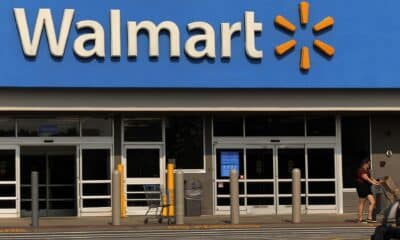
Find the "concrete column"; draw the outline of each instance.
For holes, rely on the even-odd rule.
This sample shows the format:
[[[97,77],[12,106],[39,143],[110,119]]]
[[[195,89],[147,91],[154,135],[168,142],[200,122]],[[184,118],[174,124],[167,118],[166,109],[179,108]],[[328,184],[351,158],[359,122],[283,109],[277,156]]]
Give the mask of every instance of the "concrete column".
[[[230,194],[231,214],[231,224],[239,224],[240,211],[239,200],[239,188],[238,175],[238,171],[234,169],[232,169],[230,173]]]
[[[32,227],[37,228],[39,227],[39,176],[38,172],[34,171],[32,172],[31,173],[31,197],[32,203],[31,201],[32,215]]]
[[[300,169],[296,168],[292,170],[292,222],[295,223],[300,223],[301,221],[301,173]]]
[[[175,189],[176,193],[175,197],[176,201],[175,200],[176,204],[175,210],[176,212],[176,224],[184,224],[184,208],[185,210],[184,201],[184,172],[181,170],[177,170],[175,176],[175,181],[176,185]]]
[[[112,180],[112,225],[120,225],[120,215],[121,211],[120,204],[120,175],[117,169],[113,171]]]
[[[121,117],[120,115],[116,115],[114,118],[114,161],[115,169],[118,165],[118,164],[122,163],[122,142],[121,127],[122,129]]]

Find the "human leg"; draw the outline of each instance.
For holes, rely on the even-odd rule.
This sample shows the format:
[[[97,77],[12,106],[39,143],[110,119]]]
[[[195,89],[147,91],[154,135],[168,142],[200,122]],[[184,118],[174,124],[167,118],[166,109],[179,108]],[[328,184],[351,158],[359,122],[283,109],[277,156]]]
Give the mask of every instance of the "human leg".
[[[375,208],[376,202],[375,197],[371,194],[370,193],[367,197],[367,198],[369,202],[368,215],[368,219],[371,220],[373,219],[373,212]]]
[[[358,205],[358,220],[361,222],[363,219],[363,213],[365,205],[366,199],[367,198],[359,198]]]

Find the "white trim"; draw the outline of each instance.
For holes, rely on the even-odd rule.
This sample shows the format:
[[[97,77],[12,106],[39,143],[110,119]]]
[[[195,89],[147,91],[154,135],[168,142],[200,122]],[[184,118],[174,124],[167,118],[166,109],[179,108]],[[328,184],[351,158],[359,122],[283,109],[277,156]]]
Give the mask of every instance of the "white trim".
[[[336,175],[337,181],[336,187],[337,189],[337,199],[338,211],[339,215],[344,213],[344,209],[343,188],[343,172],[342,167],[343,169],[342,148],[342,139],[341,120],[341,116],[337,114],[336,119],[336,148],[335,157],[336,165],[337,177]]]
[[[356,193],[357,192],[356,188],[343,188],[342,192],[345,193]]]

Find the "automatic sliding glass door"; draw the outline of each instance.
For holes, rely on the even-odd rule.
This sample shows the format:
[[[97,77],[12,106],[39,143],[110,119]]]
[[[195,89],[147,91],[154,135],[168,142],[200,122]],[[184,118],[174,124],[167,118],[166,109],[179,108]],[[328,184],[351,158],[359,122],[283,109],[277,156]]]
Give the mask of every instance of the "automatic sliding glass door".
[[[303,210],[305,210],[306,199],[305,195],[306,191],[305,185],[306,179],[305,180],[306,173],[305,149],[304,145],[288,145],[286,146],[283,145],[275,147],[276,154],[276,169],[277,207],[277,214],[287,214],[291,213],[292,209],[292,170],[295,168],[299,168],[301,171],[301,194],[302,192],[301,202],[303,206]]]
[[[229,213],[230,202],[229,183],[229,173],[232,168],[238,169],[239,173],[239,181],[240,207],[241,211],[250,214],[290,214],[292,209],[292,170],[298,167],[301,171],[301,200],[303,212],[336,212],[337,208],[336,199],[337,190],[336,183],[337,176],[336,172],[335,149],[334,145],[314,145],[306,144],[295,145],[292,144],[288,145],[224,145],[216,146],[214,153],[215,155],[215,199],[216,213],[225,214]]]
[[[251,214],[269,214],[275,212],[275,198],[274,175],[274,152],[272,147],[266,148],[246,147],[246,189],[246,196],[247,212]]]
[[[76,194],[76,146],[45,147],[25,146],[21,148],[21,216],[31,216],[31,171],[37,171],[39,175],[39,214],[42,216],[75,216],[77,207]]]

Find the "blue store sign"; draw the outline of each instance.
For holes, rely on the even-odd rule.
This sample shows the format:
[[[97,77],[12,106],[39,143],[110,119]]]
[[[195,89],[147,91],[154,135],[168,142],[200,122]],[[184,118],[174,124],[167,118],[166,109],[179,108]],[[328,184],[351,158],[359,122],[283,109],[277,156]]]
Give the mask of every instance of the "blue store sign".
[[[281,0],[224,1],[220,0],[185,1],[179,0],[115,0],[111,1],[77,0],[3,0],[0,4],[0,87],[59,87],[162,88],[357,88],[400,88],[400,68],[397,60],[400,50],[396,42],[400,35],[400,20],[396,17],[400,4],[399,0],[373,1],[349,0],[305,1]]]

